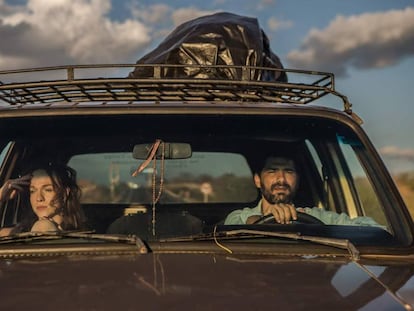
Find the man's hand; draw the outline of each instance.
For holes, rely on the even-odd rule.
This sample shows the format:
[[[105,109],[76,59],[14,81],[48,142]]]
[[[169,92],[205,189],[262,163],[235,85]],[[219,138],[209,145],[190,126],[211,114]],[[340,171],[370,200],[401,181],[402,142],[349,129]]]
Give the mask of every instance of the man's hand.
[[[261,218],[262,216],[257,215],[253,215],[253,216],[248,217],[246,221],[246,224],[253,224]]]
[[[15,196],[17,192],[21,192],[24,191],[24,188],[29,186],[30,185],[30,181],[32,177],[31,175],[26,175],[20,178],[7,180],[4,185],[0,188],[0,201],[4,201],[6,200],[13,199]]]
[[[293,204],[281,203],[278,203],[274,204],[266,204],[262,206],[263,210],[263,215],[268,215],[273,214],[274,217],[277,223],[283,224],[287,224],[289,223],[293,220],[297,220],[297,213],[295,208]]]

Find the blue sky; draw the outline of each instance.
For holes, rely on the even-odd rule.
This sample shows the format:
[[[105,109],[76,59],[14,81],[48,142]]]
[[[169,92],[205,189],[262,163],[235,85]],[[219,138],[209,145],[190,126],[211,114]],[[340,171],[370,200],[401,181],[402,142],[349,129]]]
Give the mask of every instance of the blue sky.
[[[0,70],[33,67],[69,64],[104,63],[132,63],[156,46],[170,32],[181,23],[200,16],[220,11],[225,11],[257,18],[261,26],[270,39],[272,49],[280,58],[285,67],[335,72],[337,90],[347,95],[355,111],[364,121],[364,127],[392,171],[414,170],[414,124],[412,120],[414,113],[414,100],[410,97],[413,86],[414,58],[414,1],[402,0],[347,0],[342,1],[320,0],[215,0],[205,1],[195,0],[168,1],[108,0],[0,0],[0,34],[2,41],[0,48]]]

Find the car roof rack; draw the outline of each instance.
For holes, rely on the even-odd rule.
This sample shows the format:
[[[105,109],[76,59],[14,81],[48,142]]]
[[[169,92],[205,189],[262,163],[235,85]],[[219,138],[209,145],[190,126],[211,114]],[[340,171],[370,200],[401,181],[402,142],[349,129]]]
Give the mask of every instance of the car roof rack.
[[[71,102],[75,103],[88,102],[130,101],[211,101],[268,102],[279,103],[308,104],[328,94],[332,94],[339,97],[343,102],[345,112],[352,113],[351,105],[346,97],[335,90],[334,76],[332,73],[313,71],[264,67],[216,65],[182,65],[160,64],[97,64],[95,65],[72,65],[0,71],[0,104],[12,105],[43,104],[62,102]],[[264,81],[257,79],[257,73],[266,72],[267,76],[280,76],[283,70],[289,77],[290,82],[274,81]],[[127,68],[138,70],[146,73],[142,77],[136,78],[123,76],[119,73]],[[185,72],[195,71],[202,74],[202,78],[187,76],[181,77],[171,77],[169,73],[178,71]],[[96,74],[103,70],[109,71],[114,77],[100,77]],[[22,82],[24,77],[32,77],[32,81],[26,81]],[[89,76],[92,72],[94,77]]]

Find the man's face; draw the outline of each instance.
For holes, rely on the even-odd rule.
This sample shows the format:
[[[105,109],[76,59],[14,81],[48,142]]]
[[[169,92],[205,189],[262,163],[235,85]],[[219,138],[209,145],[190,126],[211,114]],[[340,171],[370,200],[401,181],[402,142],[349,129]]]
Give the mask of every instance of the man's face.
[[[298,178],[295,166],[294,161],[290,159],[279,157],[271,157],[266,160],[265,165],[259,176],[257,173],[254,177],[256,186],[261,189],[262,195],[270,204],[280,203],[291,203],[292,200],[296,192],[298,184]]]

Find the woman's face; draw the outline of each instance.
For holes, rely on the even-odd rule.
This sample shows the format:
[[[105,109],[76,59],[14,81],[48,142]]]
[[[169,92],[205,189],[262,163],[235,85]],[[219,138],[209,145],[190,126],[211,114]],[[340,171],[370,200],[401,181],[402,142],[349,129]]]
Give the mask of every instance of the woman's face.
[[[56,202],[53,202],[56,195],[55,189],[54,189],[51,177],[47,175],[46,171],[41,170],[37,170],[33,172],[33,176],[30,183],[30,201],[33,211],[37,215],[39,219],[53,215],[54,215],[59,206],[56,206]]]

